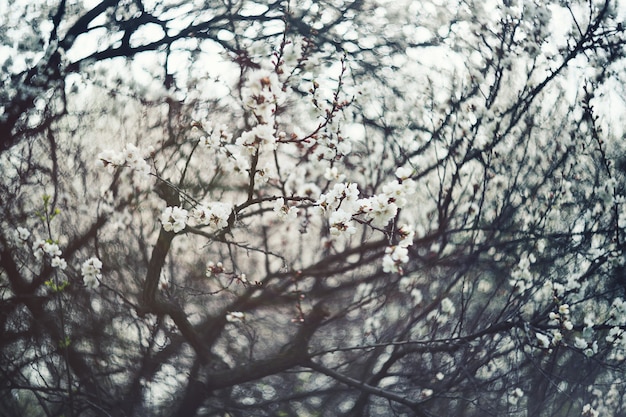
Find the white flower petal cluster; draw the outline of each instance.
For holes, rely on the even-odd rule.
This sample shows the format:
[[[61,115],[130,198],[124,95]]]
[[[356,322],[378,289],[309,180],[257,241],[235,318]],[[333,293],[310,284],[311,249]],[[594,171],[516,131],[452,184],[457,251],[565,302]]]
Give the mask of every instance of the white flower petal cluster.
[[[329,192],[321,195],[316,202],[322,213],[328,214],[331,235],[338,236],[346,234],[351,235],[355,233],[356,229],[352,221],[352,216],[358,214],[359,210],[358,198],[359,192],[357,185],[354,183],[336,183]]]
[[[226,171],[238,174],[243,177],[247,178],[250,168],[249,155],[243,155],[240,151],[240,147],[236,145],[226,145],[220,149],[226,157],[224,163],[224,167]]]
[[[414,236],[415,238],[415,233],[414,229],[410,226],[405,224],[406,225],[401,225],[398,229],[398,234],[400,238],[399,246],[407,247],[413,244]]]
[[[63,270],[65,270],[67,266],[67,262],[62,258],[58,256],[55,256],[51,261],[51,265],[53,268],[57,268]]]
[[[534,254],[523,253],[518,263],[511,273],[511,278],[509,281],[510,285],[515,288],[516,292],[521,293],[532,287],[532,284],[535,278],[529,267],[536,262],[536,258]]]
[[[238,322],[243,322],[245,319],[245,315],[243,312],[239,312],[235,311],[236,312],[228,312],[226,315],[226,320],[231,323]]]
[[[255,176],[255,182],[260,183],[267,183],[271,180],[277,180],[278,178],[276,169],[274,164],[268,161],[261,167],[256,169]]]
[[[395,174],[398,179],[403,181],[409,179],[414,172],[413,168],[409,167],[400,167],[396,169]]]
[[[168,231],[172,231],[175,233],[182,231],[186,227],[188,211],[180,207],[176,206],[168,206],[163,212],[161,216],[161,220],[164,230]]]
[[[560,325],[564,329],[569,331],[573,329],[573,324],[570,319],[570,309],[568,304],[561,304],[559,307],[557,312],[550,312],[549,315],[550,320],[550,324],[555,325]]]
[[[94,289],[99,285],[99,281],[101,277],[102,262],[96,257],[92,257],[84,262],[81,267],[81,276],[82,274],[84,284],[89,288]]]
[[[17,227],[15,231],[14,230],[14,235],[17,240],[24,242],[28,240],[30,236],[30,231],[27,229],[23,227]]]
[[[208,136],[204,136],[200,138],[200,143],[204,146],[209,149],[219,149],[223,146],[231,142],[232,136],[228,131],[227,126],[223,125],[212,127]]]
[[[410,179],[406,179],[402,181],[392,181],[388,183],[383,186],[383,194],[389,198],[389,201],[394,203],[400,208],[405,207],[408,202],[408,197],[414,194],[416,189],[416,185],[414,181]]]
[[[239,174],[247,179],[250,167],[249,160],[251,151],[246,151],[241,145],[232,143],[232,135],[228,130],[227,125],[218,125],[209,129],[210,133],[206,136],[202,136],[198,142],[206,149],[215,153],[226,172]]]
[[[369,198],[358,200],[360,212],[365,214],[366,219],[375,227],[385,227],[397,214],[399,209],[405,206],[408,202],[408,197],[415,193],[415,183],[411,180],[405,180],[401,182],[396,180],[388,183],[383,186],[382,193],[373,196]]]
[[[342,182],[345,178],[345,174],[341,174],[339,171],[337,167],[327,167],[325,171],[324,178],[328,180],[329,181],[333,181]]]
[[[98,160],[102,166],[104,166],[111,174],[118,166],[123,166],[125,162],[125,158],[124,153],[108,149],[101,152],[98,156]]]
[[[294,39],[293,41],[287,42],[283,48],[282,55],[282,62],[288,69],[296,67],[304,57],[303,58],[302,50],[303,48],[302,41],[298,39]]]
[[[402,265],[408,262],[409,259],[408,254],[408,248],[401,246],[391,246],[386,248],[385,255],[382,262],[383,271],[389,273],[402,273]]]
[[[578,349],[582,350],[587,357],[591,357],[598,352],[598,345],[597,341],[588,342],[585,338],[575,337],[574,340],[574,346]]]
[[[38,260],[41,260],[45,255],[51,257],[59,256],[62,254],[57,244],[48,240],[40,239],[33,244],[33,250],[35,255]]]
[[[398,206],[386,194],[379,194],[369,198],[359,200],[360,206],[360,212],[364,213],[367,220],[375,227],[383,227],[387,225],[391,219],[395,217],[398,211]]]
[[[407,186],[397,181],[390,183],[389,187],[383,188],[390,194],[384,193],[367,198],[359,199],[359,191],[357,185],[353,183],[337,183],[327,193],[320,195],[317,204],[321,211],[328,215],[331,235],[336,236],[346,234],[350,235],[355,233],[356,229],[353,224],[353,216],[362,214],[372,226],[383,228],[398,214],[399,207],[396,201],[400,201],[402,205],[406,203],[406,196],[412,193],[413,184],[410,180],[406,180]],[[414,231],[408,226],[399,227],[400,242],[396,245],[387,248],[383,261],[383,271],[388,272],[402,272],[401,266],[408,261],[408,247],[413,243]]]
[[[609,333],[606,337],[606,340],[610,343],[620,347],[626,347],[626,335],[624,331],[618,326],[610,328]]]
[[[570,308],[570,304],[563,303],[558,306],[557,310],[549,313],[549,324],[552,326],[558,326],[558,328],[550,330],[550,333],[541,336],[537,335],[537,338],[541,347],[557,346],[569,332],[573,331],[574,325],[570,317],[571,313]],[[598,353],[599,346],[596,340],[594,340],[594,328],[595,314],[589,314],[584,319],[584,327],[582,333],[573,336],[573,346],[578,349],[582,350],[585,355],[590,357]],[[611,343],[610,337],[611,331],[606,339]],[[550,340],[549,335],[553,338]]]
[[[113,150],[105,150],[98,155],[98,159],[102,165],[112,172],[116,168],[120,166],[126,165],[138,172],[146,176],[150,175],[150,167],[144,158],[146,158],[138,147],[133,144],[128,143],[122,152],[117,152]]]
[[[412,227],[408,225],[402,225],[398,228],[398,232],[400,239],[397,245],[388,247],[383,258],[383,271],[389,273],[403,273],[402,265],[407,263],[409,260],[408,251],[408,247],[412,245],[415,233]]]
[[[196,225],[206,225],[213,231],[217,231],[226,228],[228,225],[228,220],[232,212],[233,208],[231,204],[222,202],[205,202],[192,209],[191,216]]]
[[[128,143],[125,148],[123,152],[125,157],[126,164],[134,170],[146,175],[150,174],[150,168],[139,148],[132,144]]]
[[[298,210],[295,206],[288,206],[285,202],[284,198],[280,196],[275,202],[273,207],[273,211],[277,214],[277,217],[281,220],[293,219],[297,218],[297,214]]]
[[[215,263],[211,261],[209,262],[208,262],[206,270],[205,275],[208,278],[214,277],[224,272],[224,266],[222,262],[219,262]]]
[[[282,86],[275,72],[268,69],[261,69],[250,74],[242,90],[243,101],[245,106],[252,112],[260,124],[268,124],[272,119],[276,105],[281,104],[285,99],[285,92],[282,91]]]
[[[340,204],[344,211],[348,212],[352,211],[354,214],[358,209],[358,201],[359,191],[356,183],[336,183],[329,192],[321,195],[316,204],[325,212],[331,212],[339,208]]]
[[[585,417],[599,417],[599,412],[594,409],[590,404],[585,404],[582,410],[582,416]]]
[[[236,144],[243,147],[252,155],[256,154],[259,149],[268,150],[275,150],[277,147],[277,139],[275,136],[274,129],[268,124],[258,124],[249,131],[245,132],[237,139]]]
[[[509,404],[514,406],[518,404],[519,400],[524,396],[524,391],[519,388],[515,388],[513,391],[508,394],[508,402]]]
[[[549,348],[551,343],[550,338],[546,335],[542,333],[537,333],[536,336],[538,342],[540,347],[545,348]]]
[[[312,152],[316,160],[334,161],[340,159],[344,156],[348,155],[352,150],[352,142],[347,138],[343,137],[333,130],[340,127],[335,126],[334,129],[329,126],[329,128],[325,133],[316,138],[314,142],[315,146]]]
[[[33,244],[32,248],[35,259],[40,260],[46,258],[50,259],[50,265],[54,268],[65,270],[67,266],[67,263],[65,259],[61,257],[62,253],[58,245],[51,240],[37,239]],[[15,237],[24,245],[30,236],[30,232],[26,229],[19,226],[15,232]]]
[[[344,234],[351,235],[355,233],[356,229],[353,224],[352,219],[352,215],[342,209],[339,209],[331,213],[329,220],[330,228],[330,233],[334,236],[338,236]]]

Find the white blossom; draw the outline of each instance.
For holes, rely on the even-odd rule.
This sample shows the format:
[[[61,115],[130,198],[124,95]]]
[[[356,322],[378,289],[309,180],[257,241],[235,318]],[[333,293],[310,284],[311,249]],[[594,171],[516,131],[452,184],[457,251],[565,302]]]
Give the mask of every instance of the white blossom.
[[[585,339],[577,337],[575,337],[574,340],[574,346],[578,349],[585,349],[588,347],[588,343]]]
[[[107,149],[98,154],[98,160],[101,165],[107,169],[111,173],[118,167],[124,165],[125,161],[124,153],[118,152],[113,150]]]
[[[62,253],[56,243],[44,239],[40,239],[35,241],[33,245],[33,251],[36,259],[41,260],[45,256],[52,258],[61,256]]]
[[[210,133],[208,136],[204,136],[200,138],[200,143],[204,146],[209,149],[218,149],[227,144],[231,142],[232,136],[229,132],[226,125],[220,125],[212,128]]]
[[[407,197],[414,193],[415,189],[413,180],[406,180],[401,183],[397,181],[393,181],[388,183],[384,185],[382,189],[383,193],[386,197],[388,202],[390,202],[401,208],[405,206],[408,201]]]
[[[410,178],[414,171],[411,167],[409,167],[403,166],[405,167],[400,167],[396,169],[395,174],[396,177],[401,180],[405,180],[409,178]]]
[[[255,154],[260,146],[269,150],[275,150],[277,146],[277,138],[275,137],[274,130],[269,124],[258,124],[249,131],[245,132],[237,139],[236,144],[246,148],[250,154]]]
[[[540,347],[546,348],[550,347],[550,340],[547,335],[541,333],[537,333],[536,336],[538,342]]]
[[[412,245],[415,234],[415,232],[411,225],[401,225],[398,229],[398,233],[400,237],[399,246],[407,247]]]
[[[351,152],[352,148],[352,146],[349,140],[345,139],[342,139],[337,145],[337,153],[341,155],[347,155]]]
[[[17,227],[14,233],[16,238],[22,241],[27,241],[30,236],[30,231],[27,229],[23,227]]]
[[[517,405],[520,399],[523,397],[524,393],[520,388],[515,388],[508,396],[508,400],[509,404],[513,405]]]
[[[53,268],[57,268],[62,270],[66,269],[67,265],[67,262],[62,258],[58,256],[54,256],[51,261],[51,265]]]
[[[330,167],[325,169],[324,177],[326,180],[331,181],[341,182],[345,179],[345,175],[340,173],[337,167]]]
[[[447,315],[451,315],[455,313],[455,308],[454,304],[450,298],[446,297],[441,302],[441,312]]]
[[[222,262],[218,262],[216,263],[211,261],[209,262],[208,262],[205,274],[207,278],[215,277],[216,276],[224,272],[224,266]]]
[[[229,322],[241,322],[245,320],[245,315],[243,312],[239,312],[235,311],[236,312],[228,312],[226,315],[226,320]]]
[[[204,202],[192,209],[191,213],[191,217],[195,222],[196,225],[207,225],[213,231],[217,231],[223,229],[228,226],[228,220],[232,211],[232,204],[221,202]]]
[[[102,263],[97,257],[93,257],[82,263],[81,269],[81,276],[82,274],[84,284],[89,288],[93,289],[97,287],[101,278],[101,273]]]
[[[384,272],[391,273],[402,272],[402,265],[408,262],[409,259],[408,254],[408,250],[406,247],[398,246],[391,246],[386,249],[385,254],[383,258],[382,265]]]
[[[273,211],[277,214],[277,216],[280,220],[293,219],[297,217],[297,208],[293,206],[289,206],[285,204],[284,198],[280,197],[275,202],[273,207]]]
[[[585,404],[583,407],[581,416],[584,417],[599,417],[599,412],[594,409],[590,404]]]
[[[341,205],[342,210],[348,212],[355,212],[358,206],[357,207],[359,191],[357,185],[354,183],[336,183],[328,193],[320,195],[317,204],[321,207],[323,211],[332,211],[337,209]]]
[[[359,210],[366,215],[366,219],[370,221],[373,226],[379,227],[383,227],[387,225],[391,219],[395,217],[398,211],[398,206],[393,202],[390,199],[386,194],[380,194],[369,198],[358,200]]]
[[[265,69],[261,69],[250,73],[242,91],[242,96],[244,104],[256,117],[259,123],[269,123],[273,115],[273,111],[276,105],[283,103],[285,94],[282,90],[282,86],[275,72]]]
[[[353,226],[352,217],[349,213],[341,209],[339,209],[331,213],[329,220],[330,228],[330,233],[335,236],[338,236],[344,234],[352,235],[356,232],[356,228]]]
[[[163,227],[164,231],[172,231],[175,233],[182,231],[186,227],[188,211],[182,208],[176,206],[170,207],[172,206],[166,208],[163,212],[161,216],[161,220]]]
[[[99,162],[111,172],[116,168],[123,165],[126,165],[132,169],[146,176],[150,174],[150,167],[146,161],[144,156],[139,148],[135,145],[129,142],[121,153],[113,150],[103,150],[98,156]]]

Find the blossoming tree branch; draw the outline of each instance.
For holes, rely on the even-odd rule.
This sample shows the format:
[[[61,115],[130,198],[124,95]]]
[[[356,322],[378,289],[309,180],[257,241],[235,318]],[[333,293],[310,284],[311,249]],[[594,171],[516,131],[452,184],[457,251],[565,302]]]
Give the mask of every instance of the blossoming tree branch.
[[[0,13],[5,33],[0,34],[0,153],[2,226],[0,230],[0,353],[0,415],[65,416],[178,416],[321,415],[328,416],[621,415],[624,411],[623,377],[626,340],[624,101],[624,7],[611,0],[533,1],[235,1],[105,0],[79,3],[12,1]]]

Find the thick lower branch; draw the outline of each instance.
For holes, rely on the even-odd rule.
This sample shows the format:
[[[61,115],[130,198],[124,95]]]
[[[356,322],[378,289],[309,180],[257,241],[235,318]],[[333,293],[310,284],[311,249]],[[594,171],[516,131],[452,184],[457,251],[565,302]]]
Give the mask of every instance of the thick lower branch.
[[[351,387],[355,388],[363,392],[378,396],[405,405],[410,409],[418,416],[423,417],[427,417],[427,414],[421,408],[420,403],[411,400],[406,397],[384,389],[369,385],[363,382],[344,375],[325,366],[317,363],[311,360],[307,362],[304,366],[328,376]]]

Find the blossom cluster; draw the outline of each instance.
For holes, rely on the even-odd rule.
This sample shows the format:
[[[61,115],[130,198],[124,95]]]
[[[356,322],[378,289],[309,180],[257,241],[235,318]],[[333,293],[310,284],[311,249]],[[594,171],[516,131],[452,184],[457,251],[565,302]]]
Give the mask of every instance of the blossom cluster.
[[[211,261],[207,264],[206,272],[205,273],[206,277],[210,278],[218,275],[223,273],[225,271],[224,268],[223,264],[224,263],[220,262],[215,263]]]
[[[326,193],[321,195],[317,201],[317,205],[323,213],[328,215],[331,236],[350,236],[357,232],[354,223],[354,216],[362,216],[367,224],[379,228],[384,228],[396,217],[400,208],[404,207],[415,190],[415,183],[410,177],[413,169],[401,167],[397,169],[396,174],[397,179],[386,183],[382,188],[382,193],[365,198],[359,198],[360,191],[355,183],[337,183]],[[388,272],[402,272],[402,265],[408,262],[408,247],[413,243],[414,231],[410,226],[404,224],[398,231],[400,238],[398,243],[387,248],[383,260],[383,271]]]
[[[164,230],[169,232],[170,231],[177,233],[185,229],[188,215],[188,211],[180,207],[176,206],[168,206],[162,213],[160,219]]]
[[[226,314],[226,318],[227,322],[233,323],[237,322],[241,322],[245,321],[245,314],[242,312],[235,311],[233,312],[229,312]]]
[[[272,209],[277,215],[280,220],[295,219],[297,216],[298,209],[294,206],[290,206],[285,203],[285,199],[283,197],[277,198]]]
[[[67,262],[61,257],[62,253],[57,243],[50,240],[39,239],[33,243],[33,252],[37,260],[41,260],[45,257],[50,259],[50,263],[52,267],[57,268],[63,270],[67,267]],[[21,233],[24,233],[23,229]]]
[[[17,227],[14,233],[15,238],[19,241],[18,242],[24,243],[25,242],[29,239],[30,235],[30,231],[27,229],[23,227]]]
[[[226,228],[228,225],[228,221],[232,212],[233,208],[231,204],[223,202],[204,202],[193,208],[191,212],[191,217],[195,222],[196,225],[206,225],[214,232]]]
[[[146,176],[150,174],[150,167],[146,161],[146,157],[137,146],[130,143],[128,143],[121,153],[113,150],[105,150],[98,155],[98,158],[101,164],[112,172],[115,168],[125,165]]]
[[[559,344],[563,339],[563,335],[561,330],[571,331],[573,328],[573,324],[570,319],[570,309],[568,304],[562,304],[558,306],[558,310],[549,313],[549,325],[554,326],[559,328],[552,329],[549,334],[539,333],[536,335],[539,346],[546,349]]]
[[[545,333],[541,332],[537,332],[535,336],[539,346],[544,349],[549,349],[563,342],[565,335],[563,332],[572,332],[575,326],[571,320],[570,305],[562,302],[555,311],[550,312],[548,316],[549,320],[548,324],[554,328]],[[594,334],[594,316],[593,313],[584,317],[584,326],[583,331],[574,333],[572,346],[582,351],[586,356],[590,357],[597,353],[599,348],[597,340],[593,340]]]
[[[607,341],[618,348],[626,350],[626,331],[621,327],[620,319],[626,316],[626,301],[620,297],[619,297],[612,301],[611,312],[608,324],[612,325],[606,338]]]
[[[227,126],[223,125],[219,125],[211,128],[207,135],[200,138],[200,142],[205,148],[210,149],[219,149],[227,144],[231,142],[232,136],[229,132]]]
[[[89,288],[93,289],[98,287],[100,279],[102,278],[101,272],[102,266],[102,262],[97,257],[93,257],[83,262],[81,268],[81,272],[83,279],[84,284]]]
[[[516,292],[522,293],[532,286],[534,279],[534,275],[530,269],[532,264],[536,263],[536,258],[534,254],[523,253],[511,274],[510,285],[514,288]]]
[[[397,230],[400,237],[398,244],[387,248],[383,260],[383,271],[390,273],[403,273],[402,265],[407,263],[409,260],[408,251],[408,247],[412,245],[415,233],[411,227],[407,225],[403,225]]]
[[[274,130],[269,124],[258,124],[250,130],[245,132],[237,139],[236,144],[247,150],[251,155],[255,155],[260,148],[267,150],[275,150],[277,147],[277,139],[275,135]]]
[[[518,404],[521,398],[523,398],[524,394],[523,390],[518,387],[509,392],[508,397],[507,399],[509,404],[514,406]]]
[[[32,245],[32,253],[38,261],[45,259],[50,260],[50,266],[59,270],[66,270],[68,263],[62,256],[62,252],[58,244],[50,239],[36,239]],[[83,282],[87,287],[92,289],[97,287],[101,278],[101,273],[102,263],[97,257],[92,257],[81,264],[81,275],[83,278]],[[23,227],[17,227],[14,233],[14,237],[19,243],[23,245],[28,242],[31,235],[30,231]]]
[[[232,143],[232,135],[225,125],[217,125],[209,128],[207,134],[200,138],[200,144],[206,149],[215,153],[219,158],[221,163],[226,171],[234,173],[246,178],[248,177],[250,168],[249,160],[250,152],[242,152],[242,146]]]
[[[243,102],[244,106],[253,113],[258,123],[268,125],[273,119],[274,113],[276,106],[281,104],[285,101],[286,95],[282,88],[282,84],[274,71],[267,69],[260,69],[251,73],[242,90]]]

